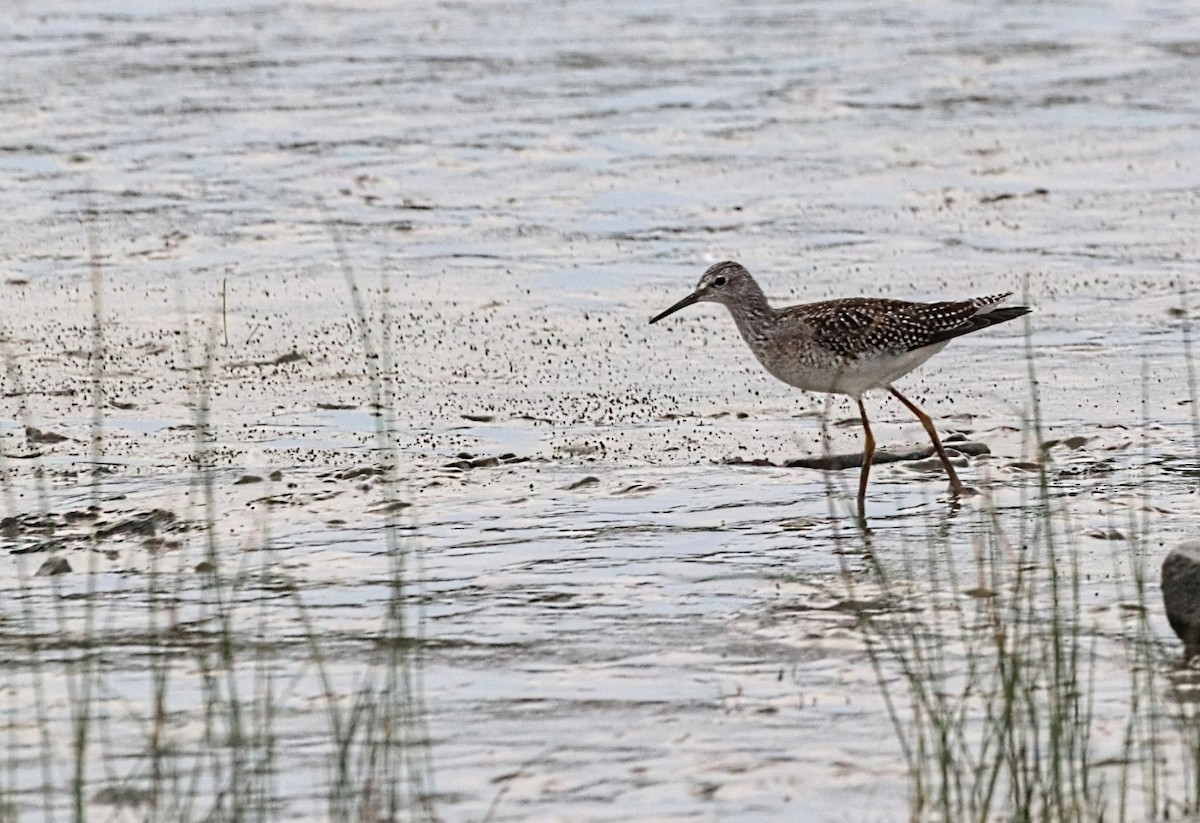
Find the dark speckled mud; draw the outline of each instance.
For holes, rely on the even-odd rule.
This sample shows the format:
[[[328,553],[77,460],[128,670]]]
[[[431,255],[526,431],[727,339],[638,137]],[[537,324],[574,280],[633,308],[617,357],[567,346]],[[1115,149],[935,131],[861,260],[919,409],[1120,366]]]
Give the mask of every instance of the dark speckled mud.
[[[1125,717],[1121,603],[1132,561],[1121,542],[1087,536],[1143,522],[1146,568],[1157,568],[1159,547],[1196,530],[1196,455],[1184,355],[1198,261],[1200,14],[1185,4],[870,3],[226,3],[17,2],[0,12],[0,294],[3,306],[6,602],[78,609],[91,564],[105,628],[125,638],[103,667],[104,746],[90,748],[91,774],[136,775],[149,683],[138,654],[151,566],[191,569],[205,560],[194,471],[195,379],[208,345],[220,546],[230,563],[269,561],[317,606],[340,684],[353,684],[363,657],[354,640],[376,628],[386,601],[383,512],[403,517],[421,578],[426,705],[441,819],[491,820],[909,820],[905,769],[852,613],[834,608],[867,570],[851,524],[854,473],[748,465],[859,450],[853,408],[770,381],[714,307],[646,327],[711,262],[737,258],[762,277],[777,304],[866,295],[923,301],[1008,291],[1036,309],[1027,321],[959,341],[900,384],[946,431],[987,445],[991,455],[955,458],[964,481],[986,491],[959,510],[935,502],[944,484],[935,466],[909,461],[878,467],[872,487],[873,547],[881,558],[921,557],[933,532],[966,564],[987,529],[1018,531],[1025,505],[1039,497],[1038,463],[1050,461],[1049,493],[1088,575],[1097,652],[1107,665],[1095,707],[1118,738]],[[66,759],[70,734],[66,685],[19,635],[4,654],[16,803],[54,818],[72,805],[60,779],[43,796],[35,693]],[[378,485],[366,364],[330,226],[341,236],[376,329],[388,328],[405,489],[399,501]],[[303,678],[280,715],[278,813],[320,820],[326,719]],[[103,308],[103,476],[91,478],[92,263],[99,263]],[[304,668],[290,601],[251,587],[245,609],[279,622],[281,670]],[[893,400],[878,396],[876,438],[898,448],[923,443],[923,431]],[[180,748],[202,745],[187,690],[176,693]],[[18,585],[16,573],[58,553],[74,572]],[[1036,366],[1048,450],[1033,436],[1029,354]],[[204,602],[203,586],[185,581],[181,609]],[[98,520],[109,530],[96,554],[86,538]]]

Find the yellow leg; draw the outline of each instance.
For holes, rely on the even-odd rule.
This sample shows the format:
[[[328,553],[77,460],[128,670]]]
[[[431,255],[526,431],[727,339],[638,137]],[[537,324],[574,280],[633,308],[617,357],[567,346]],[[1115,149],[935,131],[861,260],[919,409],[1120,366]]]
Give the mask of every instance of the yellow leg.
[[[875,443],[864,404],[860,396],[857,400],[864,432],[865,438],[857,501],[858,505],[859,517],[865,521],[865,498],[872,461],[875,450]]]
[[[915,404],[909,400],[892,386],[887,386],[889,392],[900,401],[918,418],[930,437],[937,453],[949,477],[952,494],[958,495],[963,491],[963,486],[947,456],[931,419],[926,413]]]

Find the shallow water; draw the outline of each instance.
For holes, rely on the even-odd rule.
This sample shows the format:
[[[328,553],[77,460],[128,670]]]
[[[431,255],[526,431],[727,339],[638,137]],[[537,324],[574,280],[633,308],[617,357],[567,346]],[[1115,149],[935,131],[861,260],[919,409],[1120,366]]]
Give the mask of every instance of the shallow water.
[[[905,766],[848,600],[869,569],[850,515],[855,475],[725,464],[731,458],[774,460],[859,448],[851,404],[796,392],[764,375],[717,307],[696,307],[651,328],[645,320],[686,293],[710,262],[741,259],[778,303],[866,293],[917,299],[1017,291],[1035,308],[1027,329],[1015,322],[957,342],[902,383],[941,423],[991,447],[962,473],[987,493],[950,509],[937,473],[898,463],[876,468],[869,498],[875,556],[912,568],[917,592],[956,590],[926,570],[942,561],[967,570],[988,534],[1019,534],[1039,490],[1029,360],[1037,371],[1043,439],[1085,438],[1051,450],[1049,498],[1086,578],[1089,625],[1113,679],[1098,683],[1100,719],[1124,716],[1130,565],[1144,561],[1153,580],[1165,546],[1195,529],[1196,440],[1184,358],[1200,169],[1193,80],[1200,62],[1200,16],[1185,4],[818,4],[486,4],[156,4],[152,9],[98,2],[11,7],[0,22],[0,175],[5,346],[6,516],[98,511],[42,530],[27,520],[11,535],[7,599],[11,802],[51,818],[69,808],[68,662],[91,603],[101,638],[93,785],[144,786],[150,661],[170,660],[173,744],[203,751],[201,666],[218,602],[194,566],[206,558],[204,489],[192,464],[198,396],[190,392],[210,341],[217,550],[230,580],[235,633],[280,679],[274,814],[325,818],[327,722],[294,591],[315,617],[341,695],[382,660],[371,641],[390,602],[384,486],[352,470],[375,465],[374,424],[354,309],[329,229],[335,225],[378,329],[390,329],[409,571],[419,578],[424,702],[439,816],[448,820],[909,819]],[[103,482],[89,483],[93,364],[91,264],[101,263],[104,367]],[[881,447],[921,442],[922,429],[888,398],[870,398]],[[154,536],[117,534],[89,553],[91,527],[157,509],[177,515]],[[177,655],[146,636],[153,617],[197,626],[196,649]],[[55,551],[76,569],[55,579],[24,578]],[[49,728],[56,762],[47,777],[37,760]],[[39,632],[62,639],[61,655],[28,640]],[[31,443],[26,424],[69,438]],[[1164,660],[1175,648],[1155,611]]]

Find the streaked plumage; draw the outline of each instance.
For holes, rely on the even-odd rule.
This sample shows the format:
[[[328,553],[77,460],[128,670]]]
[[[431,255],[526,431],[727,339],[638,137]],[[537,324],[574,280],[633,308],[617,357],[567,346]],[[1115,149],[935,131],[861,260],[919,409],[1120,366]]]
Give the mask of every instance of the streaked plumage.
[[[893,381],[921,365],[954,338],[1020,317],[1030,311],[1027,307],[1000,307],[1011,292],[961,301],[922,303],[870,298],[853,298],[812,303],[778,309],[771,306],[755,280],[742,265],[728,260],[708,268],[693,293],[650,320],[651,324],[695,302],[720,302],[728,308],[744,340],[767,371],[784,382],[804,390],[848,395],[858,402],[866,436],[858,502],[862,514],[874,442],[861,396],[867,389],[886,388],[914,412],[924,425],[949,475],[954,494],[963,489],[927,415],[891,386]]]

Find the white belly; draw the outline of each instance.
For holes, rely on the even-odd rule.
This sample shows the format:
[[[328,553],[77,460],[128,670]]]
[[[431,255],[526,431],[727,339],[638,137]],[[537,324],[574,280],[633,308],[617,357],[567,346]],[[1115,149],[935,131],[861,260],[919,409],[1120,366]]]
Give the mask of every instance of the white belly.
[[[832,358],[824,362],[811,362],[803,358],[773,360],[759,359],[769,372],[785,383],[807,391],[848,395],[857,398],[869,389],[886,387],[902,376],[915,369],[947,345],[947,341],[904,353],[867,356],[854,359]]]

